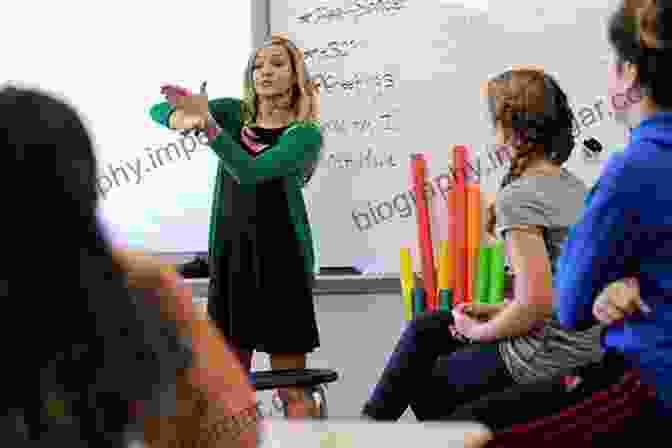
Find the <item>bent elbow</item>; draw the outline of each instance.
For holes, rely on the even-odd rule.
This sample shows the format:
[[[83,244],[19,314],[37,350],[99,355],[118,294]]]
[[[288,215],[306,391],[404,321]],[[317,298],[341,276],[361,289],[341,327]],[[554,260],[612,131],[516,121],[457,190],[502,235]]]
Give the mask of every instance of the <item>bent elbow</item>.
[[[553,317],[552,296],[550,296],[547,298],[538,296],[539,301],[535,301],[534,305],[532,308],[531,320],[533,321],[533,326],[540,325],[547,321]]]

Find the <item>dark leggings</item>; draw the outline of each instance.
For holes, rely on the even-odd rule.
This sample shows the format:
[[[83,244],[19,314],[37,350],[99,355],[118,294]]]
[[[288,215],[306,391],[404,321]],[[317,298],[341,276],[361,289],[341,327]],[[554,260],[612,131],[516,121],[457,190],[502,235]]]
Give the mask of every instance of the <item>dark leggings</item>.
[[[518,384],[506,389],[489,394],[462,407],[445,420],[466,421],[477,421],[487,426],[494,431],[502,430],[510,427],[515,424],[524,423],[555,414],[588,398],[596,392],[606,390],[612,385],[620,381],[629,366],[623,357],[616,353],[608,352],[602,361],[582,367],[576,370],[576,375],[582,379],[575,387],[569,387],[559,378],[527,384]]]
[[[460,406],[490,393],[515,385],[499,353],[498,344],[473,343],[468,344],[454,338],[449,330],[453,320],[451,312],[435,312],[420,315],[409,322],[387,364],[371,396],[363,408],[363,415],[378,420],[398,420],[410,405],[418,420],[439,420],[448,417]]]

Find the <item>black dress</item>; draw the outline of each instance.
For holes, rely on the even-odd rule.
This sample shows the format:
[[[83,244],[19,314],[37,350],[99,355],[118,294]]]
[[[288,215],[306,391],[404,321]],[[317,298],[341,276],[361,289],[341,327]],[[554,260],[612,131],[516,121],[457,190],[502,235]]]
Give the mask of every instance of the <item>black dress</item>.
[[[210,317],[223,332],[228,341],[236,348],[271,353],[309,353],[320,345],[312,293],[312,276],[306,272],[301,247],[290,216],[284,178],[273,179],[251,186],[241,185],[229,176],[223,176],[222,218],[219,222],[224,228],[220,234],[225,235],[224,250],[210,263],[211,269],[208,309]],[[265,151],[270,151],[285,128],[268,129],[253,127],[257,142],[270,145],[259,152],[254,152],[242,142],[241,145],[253,156],[258,156]]]

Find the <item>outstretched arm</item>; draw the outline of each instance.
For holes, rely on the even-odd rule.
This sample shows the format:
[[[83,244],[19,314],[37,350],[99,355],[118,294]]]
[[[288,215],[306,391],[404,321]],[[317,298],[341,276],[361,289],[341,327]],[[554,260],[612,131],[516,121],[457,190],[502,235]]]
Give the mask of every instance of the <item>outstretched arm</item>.
[[[156,104],[151,107],[149,112],[150,116],[154,122],[164,127],[171,129],[191,129],[199,126],[193,121],[198,117],[192,116],[185,117],[183,112],[176,109],[175,103],[170,101],[165,101]],[[241,104],[239,100],[227,97],[214,99],[208,101],[208,108],[216,115],[219,126],[229,132],[233,132],[240,127],[240,112]]]
[[[294,125],[283,134],[275,145],[257,157],[253,157],[223,128],[209,145],[223,162],[226,169],[240,184],[250,184],[259,183],[271,178],[288,176],[299,171],[316,160],[319,155],[322,139],[319,127],[316,123],[308,122],[303,122]]]
[[[241,130],[241,101],[226,98],[208,101],[206,95],[193,95],[181,91],[176,93],[173,102],[167,94],[169,100],[151,107],[150,114],[155,122],[170,128],[180,128],[189,127],[176,124],[176,116],[184,106],[186,116],[201,120],[208,116],[208,130],[209,146],[217,155],[230,175],[242,184],[256,184],[272,178],[283,177],[299,172],[317,160],[322,143],[322,137],[318,122],[312,118],[293,122],[273,147],[256,157],[251,156],[234,137]],[[179,105],[177,111],[172,103]]]

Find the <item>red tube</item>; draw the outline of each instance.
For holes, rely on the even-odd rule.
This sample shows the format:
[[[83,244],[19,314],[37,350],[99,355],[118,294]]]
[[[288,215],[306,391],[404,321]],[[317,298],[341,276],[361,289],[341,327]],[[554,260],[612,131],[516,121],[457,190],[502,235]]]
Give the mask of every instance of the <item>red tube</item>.
[[[411,168],[413,179],[413,185],[416,198],[416,203],[418,230],[418,240],[422,264],[423,280],[427,303],[427,307],[430,311],[434,311],[438,309],[436,282],[436,274],[432,244],[428,202],[425,195],[426,162],[421,154],[413,154],[411,157]]]

